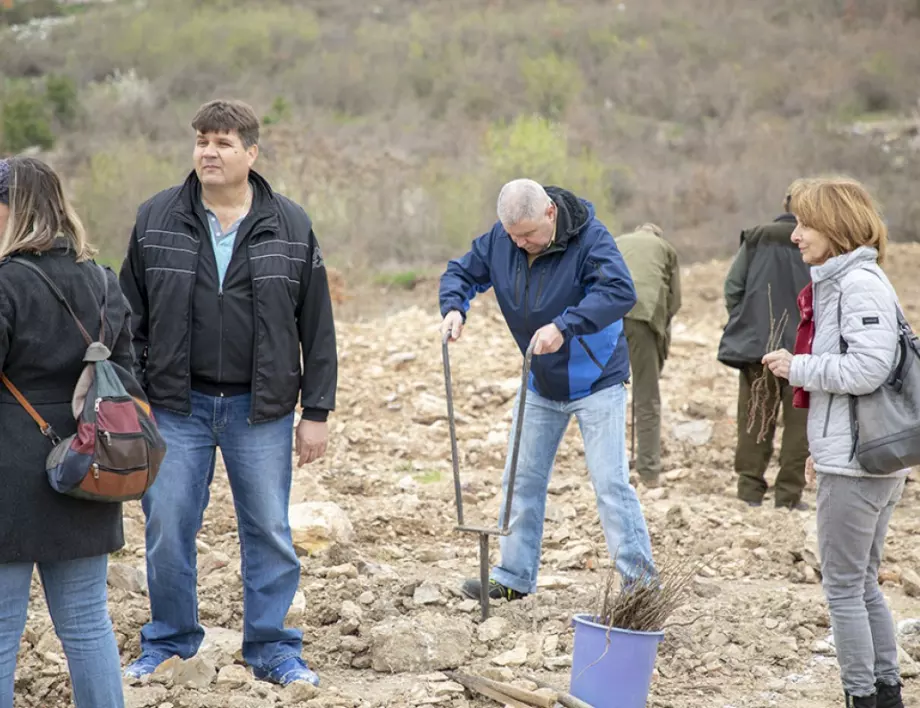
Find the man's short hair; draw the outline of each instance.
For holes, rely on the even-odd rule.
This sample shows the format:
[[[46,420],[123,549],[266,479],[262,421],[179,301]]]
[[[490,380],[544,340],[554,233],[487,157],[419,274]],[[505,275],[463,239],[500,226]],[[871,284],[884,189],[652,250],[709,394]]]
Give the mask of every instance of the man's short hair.
[[[497,216],[504,226],[513,226],[525,220],[540,218],[552,201],[541,184],[531,179],[522,178],[510,181],[502,187],[497,202]]]
[[[648,231],[659,237],[663,236],[663,230],[656,224],[648,222],[641,225],[636,231]]]
[[[203,133],[215,132],[222,133],[237,131],[245,149],[259,143],[259,120],[251,106],[243,101],[233,100],[215,99],[202,105],[192,120],[191,126],[197,131]]]

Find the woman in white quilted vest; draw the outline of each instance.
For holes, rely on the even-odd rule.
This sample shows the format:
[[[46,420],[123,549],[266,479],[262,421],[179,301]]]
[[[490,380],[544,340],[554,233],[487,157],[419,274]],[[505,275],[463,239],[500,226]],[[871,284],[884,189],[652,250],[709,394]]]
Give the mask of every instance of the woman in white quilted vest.
[[[803,314],[813,314],[813,322],[804,317],[799,326],[801,335],[813,326],[813,335],[798,338],[805,343],[800,354],[781,350],[768,353],[763,360],[772,372],[806,393],[808,412],[807,434],[810,453],[807,475],[817,478],[817,520],[823,589],[827,599],[846,703],[855,708],[903,708],[894,622],[877,580],[889,519],[902,494],[908,469],[882,475],[870,474],[854,456],[854,430],[851,424],[850,398],[871,394],[887,380],[895,362],[898,333],[896,293],[879,265],[884,258],[888,235],[877,205],[866,189],[853,179],[806,179],[793,190],[790,207],[799,222],[791,237],[811,269],[812,284],[799,296],[800,304],[811,299],[811,307],[802,307]]]

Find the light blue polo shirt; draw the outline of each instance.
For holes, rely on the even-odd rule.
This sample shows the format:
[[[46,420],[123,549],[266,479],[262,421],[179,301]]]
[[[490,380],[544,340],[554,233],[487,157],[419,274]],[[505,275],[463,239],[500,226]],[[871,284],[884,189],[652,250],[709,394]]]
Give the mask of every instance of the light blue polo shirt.
[[[217,216],[205,206],[205,211],[208,218],[211,240],[215,256],[219,280],[219,285],[221,292],[227,269],[233,253],[236,237],[241,223],[248,213],[238,219],[224,232]]]

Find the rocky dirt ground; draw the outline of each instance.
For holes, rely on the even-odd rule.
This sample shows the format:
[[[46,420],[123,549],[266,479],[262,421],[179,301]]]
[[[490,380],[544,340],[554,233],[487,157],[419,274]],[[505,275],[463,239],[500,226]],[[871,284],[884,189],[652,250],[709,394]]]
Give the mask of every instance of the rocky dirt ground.
[[[209,628],[207,642],[195,660],[170,664],[151,680],[125,687],[131,708],[268,708],[272,706],[355,707],[438,705],[453,708],[498,705],[466,692],[439,672],[454,667],[510,681],[534,674],[562,688],[569,687],[573,613],[590,612],[609,565],[576,425],[572,424],[560,450],[550,490],[540,592],[517,603],[494,603],[491,620],[480,625],[478,603],[458,596],[461,579],[478,573],[477,537],[454,532],[455,516],[434,282],[422,282],[398,310],[364,319],[354,316],[355,302],[343,304],[340,324],[341,384],[327,458],[297,472],[292,498],[303,580],[289,620],[305,631],[305,657],[322,675],[322,688],[280,689],[252,679],[240,661],[241,589],[233,507],[224,473],[217,473],[199,544],[201,621]],[[803,706],[843,705],[827,612],[814,566],[813,513],[748,508],[735,499],[732,460],[736,426],[736,375],[714,359],[724,319],[720,288],[727,264],[713,261],[684,269],[684,307],[675,324],[673,352],[662,377],[666,482],[658,489],[639,491],[656,553],[701,559],[690,603],[676,613],[660,650],[648,705],[662,708]],[[521,361],[491,296],[475,302],[464,337],[451,350],[467,521],[493,525],[499,505],[499,482]],[[912,479],[892,522],[882,570],[883,588],[900,625],[906,698],[920,703],[920,564],[918,486]],[[70,706],[67,666],[36,582],[17,675],[16,708]],[[127,547],[111,559],[110,604],[124,663],[138,655],[138,633],[148,614],[143,572],[144,545],[139,504],[126,508]],[[920,324],[920,245],[894,248],[889,269],[910,316]],[[371,296],[383,303],[390,295],[380,291]]]

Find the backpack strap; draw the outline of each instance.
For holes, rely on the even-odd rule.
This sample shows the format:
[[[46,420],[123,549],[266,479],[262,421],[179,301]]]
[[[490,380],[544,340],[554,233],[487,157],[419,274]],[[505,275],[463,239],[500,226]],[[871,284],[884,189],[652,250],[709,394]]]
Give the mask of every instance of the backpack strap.
[[[61,439],[21,392],[4,374],[0,373],[0,383],[6,386],[17,401],[26,411],[40,429],[43,435],[49,438],[54,445],[60,444]],[[28,268],[38,274],[69,313],[89,346],[94,343],[88,332],[73,310],[66,298],[60,290],[41,268],[26,260],[14,257],[9,260]],[[100,267],[103,277],[104,292],[101,309],[101,329],[99,341],[104,342],[105,324],[105,316],[108,294],[108,279],[104,270]]]
[[[65,307],[78,327],[88,346],[93,344],[93,340],[89,333],[74,312],[70,304],[55,283],[47,276],[43,270],[34,264],[26,260],[15,257],[10,262],[17,263],[28,268],[38,274],[43,281],[47,284],[61,304]],[[104,327],[105,301],[104,299],[102,307],[103,333]],[[105,280],[107,293],[107,277]]]

